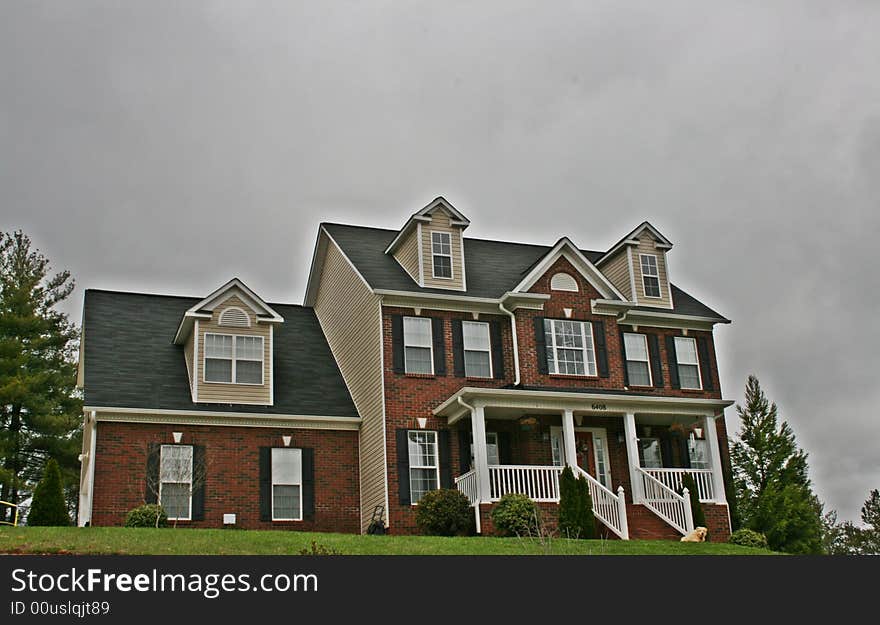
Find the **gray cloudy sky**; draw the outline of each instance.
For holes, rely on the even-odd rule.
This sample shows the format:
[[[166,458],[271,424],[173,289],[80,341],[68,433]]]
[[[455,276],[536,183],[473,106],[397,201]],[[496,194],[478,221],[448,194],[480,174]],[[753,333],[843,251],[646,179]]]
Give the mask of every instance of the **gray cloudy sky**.
[[[735,321],[717,330],[724,397],[740,400],[746,375],[755,372],[810,454],[812,475],[825,504],[854,520],[869,488],[880,487],[877,293],[880,175],[880,2],[862,1],[733,2],[677,1],[477,2],[50,2],[0,0],[0,229],[24,228],[56,265],[74,271],[79,287],[68,310],[79,319],[83,287],[203,295],[236,274],[270,301],[301,302],[317,227],[324,220],[392,227],[440,193],[472,219],[469,236],[549,243],[566,234],[582,247],[604,249],[646,218],[677,244],[670,256],[672,280]],[[730,430],[739,429],[730,409]]]

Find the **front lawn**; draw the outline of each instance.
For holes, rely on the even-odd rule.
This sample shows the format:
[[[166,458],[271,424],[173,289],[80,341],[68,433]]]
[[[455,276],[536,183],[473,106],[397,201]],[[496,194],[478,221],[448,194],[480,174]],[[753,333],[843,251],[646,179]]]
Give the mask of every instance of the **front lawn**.
[[[115,527],[76,528],[31,527],[1,527],[0,532],[0,553],[35,554],[206,555],[294,555],[311,547],[312,541],[346,555],[675,555],[768,555],[769,551],[720,543],[684,543],[668,541],[571,540],[555,539],[544,541],[533,539],[478,537],[376,536],[285,531],[201,529],[139,529]]]

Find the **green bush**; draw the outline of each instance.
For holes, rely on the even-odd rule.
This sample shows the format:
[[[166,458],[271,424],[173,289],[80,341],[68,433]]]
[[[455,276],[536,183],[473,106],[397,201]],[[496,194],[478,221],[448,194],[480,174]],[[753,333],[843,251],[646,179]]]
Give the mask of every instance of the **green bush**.
[[[145,504],[133,509],[127,513],[125,523],[125,527],[167,527],[168,522],[167,515],[161,505],[155,504]]]
[[[729,543],[743,546],[760,548],[769,549],[767,539],[765,535],[759,532],[746,528],[742,528],[732,533],[728,541]]]
[[[695,480],[691,474],[686,473],[682,478],[682,489],[687,488],[689,492],[693,516],[694,527],[707,527],[705,515],[701,504],[699,500],[699,492]]]
[[[524,494],[511,493],[503,496],[492,510],[491,517],[497,533],[503,536],[534,536],[538,534],[539,516],[536,504]]]
[[[430,491],[422,496],[417,506],[416,517],[416,522],[423,534],[429,535],[452,536],[468,535],[474,533],[474,512],[466,496],[456,489],[440,489]]]
[[[33,498],[27,520],[28,526],[67,526],[71,524],[63,491],[61,474],[58,464],[53,458],[46,463],[44,475],[34,490]]]
[[[587,480],[581,477],[576,477],[570,467],[566,467],[561,474],[560,479],[559,530],[562,536],[573,538],[591,539],[596,537],[596,527],[592,501]]]

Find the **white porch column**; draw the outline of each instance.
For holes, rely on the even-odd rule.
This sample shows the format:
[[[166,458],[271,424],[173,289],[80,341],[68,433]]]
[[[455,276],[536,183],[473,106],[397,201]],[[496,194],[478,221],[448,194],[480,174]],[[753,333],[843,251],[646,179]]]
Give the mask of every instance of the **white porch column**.
[[[484,407],[481,402],[474,402],[474,409],[471,416],[474,456],[474,467],[476,472],[479,502],[484,503],[489,503],[491,499],[490,476],[489,476]]]
[[[638,441],[634,413],[626,413],[624,416],[625,442],[631,483],[631,490],[633,503],[637,503],[644,498],[643,487],[641,476],[638,470],[639,466]]]
[[[704,418],[705,437],[708,443],[709,452],[713,483],[714,498],[717,503],[726,503],[726,498],[721,460],[720,449],[714,415],[706,415]]]
[[[573,410],[569,409],[564,409],[562,416],[562,421],[563,443],[565,460],[566,464],[574,469],[577,465]]]

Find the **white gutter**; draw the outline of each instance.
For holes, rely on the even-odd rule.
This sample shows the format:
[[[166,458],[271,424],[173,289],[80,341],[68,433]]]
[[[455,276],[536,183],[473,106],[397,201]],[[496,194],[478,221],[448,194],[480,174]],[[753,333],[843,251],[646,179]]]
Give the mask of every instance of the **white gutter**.
[[[518,346],[517,332],[515,315],[512,312],[505,308],[503,302],[498,302],[499,309],[510,317],[512,334],[513,350],[513,358],[515,370],[515,377],[514,386],[520,386],[520,372]]]
[[[476,533],[481,534],[481,527],[480,510],[479,506],[482,496],[479,492],[479,481],[477,482],[478,490],[478,495],[476,504],[473,506],[475,515]],[[466,403],[461,396],[457,396],[457,400],[460,405],[469,411],[472,421],[474,417],[474,407]]]

